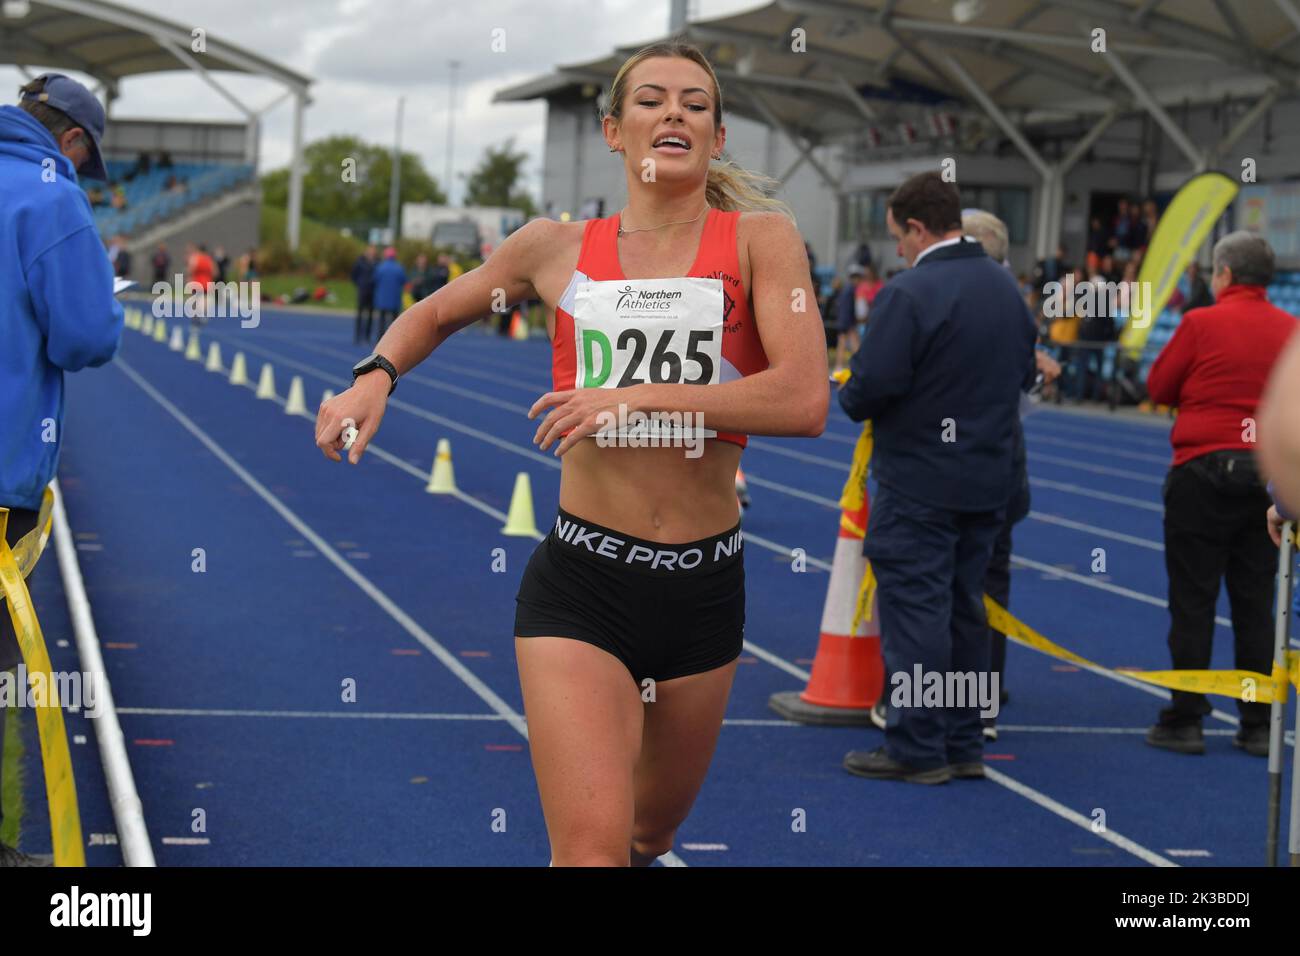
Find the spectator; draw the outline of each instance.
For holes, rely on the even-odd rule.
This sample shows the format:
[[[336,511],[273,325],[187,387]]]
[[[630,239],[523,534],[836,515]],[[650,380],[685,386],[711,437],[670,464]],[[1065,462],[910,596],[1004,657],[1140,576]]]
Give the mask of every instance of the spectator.
[[[184,182],[180,180],[174,174],[168,176],[165,186],[167,192],[177,194],[185,192],[186,186]]]
[[[111,184],[111,206],[114,210],[123,211],[127,209],[128,203],[124,188],[119,184]]]
[[[103,193],[101,189],[97,187],[91,187],[87,189],[87,197],[92,207],[104,205],[105,201]]]
[[[886,284],[877,297],[862,345],[851,361],[852,375],[839,393],[840,404],[853,421],[873,419],[874,447],[872,469],[879,483],[863,547],[876,576],[883,655],[888,675],[958,673],[987,685],[990,651],[982,599],[984,578],[996,536],[1004,523],[1011,484],[1020,389],[1033,379],[1035,327],[1008,270],[990,260],[978,242],[963,239],[958,190],[936,173],[919,174],[905,181],[887,201],[887,225],[910,269]],[[871,778],[930,783],[984,775],[980,707],[970,700],[963,708],[950,698],[942,708],[917,707],[905,694],[900,706],[889,705],[884,747],[871,752],[850,752],[843,763],[850,772]]]
[[[433,292],[439,290],[449,282],[451,277],[451,272],[450,268],[451,260],[450,256],[445,253],[437,255],[437,264],[434,269]]]
[[[244,281],[251,281],[257,279],[258,275],[255,249],[249,249],[242,259],[241,276]]]
[[[1132,220],[1130,216],[1129,200],[1121,198],[1118,202],[1117,212],[1112,224],[1110,244],[1113,255],[1117,262],[1126,263],[1132,255],[1131,234]]]
[[[1027,470],[1027,457],[1022,419],[1017,415],[1013,445],[1013,475],[1005,519],[995,539],[984,581],[984,592],[1004,608],[1009,608],[1010,590],[1010,562],[1013,528],[1030,512],[1030,489]],[[981,210],[965,210],[962,217],[963,231],[980,243],[990,258],[1005,265],[1009,255],[1009,235],[1006,225],[998,217]],[[990,646],[990,671],[998,675],[999,705],[1006,703],[1009,697],[1005,681],[1006,635],[990,627],[988,631]],[[1060,366],[1042,351],[1035,349],[1035,358],[1038,371],[1048,385],[1060,375]],[[996,717],[981,717],[985,739],[997,740]]]
[[[0,257],[0,328],[4,329],[3,374],[0,379],[0,504],[10,510],[5,538],[11,545],[35,528],[44,490],[56,473],[63,434],[64,373],[105,364],[117,353],[123,324],[123,310],[113,297],[113,272],[97,234],[89,201],[78,184],[77,174],[102,181],[106,178],[101,149],[106,117],[100,104],[85,86],[61,74],[44,74],[22,86],[19,106],[0,105],[0,231],[7,253]],[[0,670],[11,670],[22,660],[7,607],[0,607]],[[51,861],[0,843],[0,866],[51,866]],[[0,706],[0,741],[6,707]],[[41,179],[46,169],[55,175],[49,181]],[[4,757],[0,746],[0,776]],[[6,809],[0,801],[0,820]]]
[[[413,298],[417,302],[425,298],[437,289],[435,272],[429,263],[428,256],[424,253],[419,253],[416,258],[415,266],[409,277],[409,288]]]
[[[215,265],[205,246],[191,242],[187,244],[187,269],[188,281],[198,284],[203,291],[204,306],[202,316],[197,315],[191,318],[191,325],[201,325],[206,318],[209,310],[212,287],[215,271]]]
[[[114,277],[130,277],[132,261],[127,245],[126,239],[122,234],[117,234],[112,239],[108,248],[108,254]]]
[[[1212,305],[1215,301],[1206,283],[1200,273],[1199,264],[1194,261],[1187,268],[1186,275],[1189,286],[1189,292],[1183,304],[1182,310],[1183,314],[1193,309],[1203,308]]]
[[[169,282],[171,278],[168,274],[170,266],[170,256],[165,244],[159,243],[156,250],[151,259],[151,263],[153,271],[153,280],[155,284],[161,282]]]
[[[215,282],[222,283],[226,281],[230,263],[230,260],[223,246],[219,245],[215,247],[213,259],[215,274]]]
[[[383,260],[374,267],[374,308],[377,314],[378,336],[382,338],[389,324],[402,310],[402,291],[407,281],[406,273],[397,259],[396,249],[390,246],[385,249]]]
[[[1110,251],[1109,244],[1109,232],[1103,227],[1101,218],[1097,215],[1090,218],[1090,225],[1086,251],[1087,255],[1087,266],[1090,270],[1095,268]]]
[[[1236,668],[1270,674],[1273,637],[1272,593],[1276,560],[1265,521],[1271,504],[1252,455],[1257,409],[1270,372],[1296,328],[1295,318],[1268,303],[1265,292],[1274,272],[1274,253],[1262,238],[1247,232],[1233,232],[1214,245],[1212,283],[1217,304],[1188,312],[1150,370],[1147,387],[1153,401],[1179,407],[1171,437],[1174,461],[1164,484],[1164,534],[1171,624],[1168,639],[1174,669],[1209,669],[1217,598],[1225,578],[1232,614]],[[1203,694],[1174,690],[1172,702],[1146,736],[1150,745],[1183,753],[1204,754],[1201,719],[1212,710]],[[1241,721],[1234,743],[1253,755],[1267,755],[1269,707],[1264,703],[1238,701]]]
[[[1042,259],[1037,262],[1034,269],[1033,278],[1036,294],[1041,297],[1045,295],[1044,288],[1048,283],[1062,281],[1068,269],[1065,262],[1066,248],[1063,244],[1058,244],[1054,257]]]
[[[160,151],[158,165],[160,169],[169,169],[173,168],[173,163],[168,151]]]
[[[374,309],[374,274],[376,266],[377,250],[375,245],[371,244],[366,249],[363,255],[359,256],[352,268],[350,278],[356,289],[357,305],[354,333],[354,344],[371,341],[371,327]]]
[[[857,309],[857,289],[864,274],[861,266],[855,263],[849,267],[847,278],[839,294],[835,309],[837,334],[835,370],[839,371],[845,368],[847,358],[858,350],[860,343],[857,327],[858,322]]]

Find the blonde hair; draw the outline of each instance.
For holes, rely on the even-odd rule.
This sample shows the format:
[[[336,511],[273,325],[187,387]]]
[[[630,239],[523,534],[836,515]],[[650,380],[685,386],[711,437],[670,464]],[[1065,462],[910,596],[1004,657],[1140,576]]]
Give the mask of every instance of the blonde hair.
[[[771,177],[746,169],[724,156],[722,160],[711,162],[707,175],[706,200],[709,206],[724,211],[773,211],[782,213],[793,221],[795,217],[787,203],[770,195],[782,184]],[[720,86],[713,69],[701,50],[688,43],[668,41],[647,46],[634,53],[622,64],[610,86],[602,119],[606,116],[621,120],[629,73],[636,65],[649,58],[660,57],[684,58],[698,64],[709,76],[713,89],[715,134],[722,124],[722,102]]]
[[[962,217],[962,231],[979,241],[989,257],[1000,264],[1006,262],[1009,250],[1009,238],[1007,226],[997,216],[982,210],[967,210]]]

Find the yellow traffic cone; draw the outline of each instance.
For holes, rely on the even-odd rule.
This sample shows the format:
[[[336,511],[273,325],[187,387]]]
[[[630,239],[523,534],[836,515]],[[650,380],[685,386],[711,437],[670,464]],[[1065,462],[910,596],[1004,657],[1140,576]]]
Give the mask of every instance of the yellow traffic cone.
[[[185,341],[184,332],[179,324],[173,327],[169,345],[170,351],[185,351]]]
[[[321,403],[322,405],[330,400],[335,397],[335,393],[330,389],[325,389],[322,395]]]
[[[307,414],[302,380],[300,376],[293,376],[285,406],[285,413],[292,415],[303,415]]]
[[[273,399],[276,397],[272,367],[269,363],[264,363],[262,367],[256,392],[256,397],[260,399]]]
[[[527,472],[520,472],[517,476],[505,527],[502,529],[502,533],[509,536],[517,536],[538,537],[539,533],[536,528],[530,482]]]
[[[217,342],[210,342],[205,369],[210,372],[219,372],[223,370],[219,345]]]
[[[167,341],[166,326],[162,319],[159,319],[154,323],[153,336],[154,341],[161,343]]]
[[[202,355],[197,332],[191,331],[188,343],[185,352],[185,359],[193,361],[202,361]]]
[[[140,331],[147,336],[151,335],[153,331],[153,317],[151,313],[144,313],[140,327]]]
[[[124,308],[124,327],[127,329],[136,329],[136,311],[132,308]]]
[[[246,385],[248,381],[247,375],[245,358],[242,352],[237,352],[234,357],[229,379],[229,383],[233,385]]]
[[[430,479],[425,490],[430,493],[441,494],[455,493],[456,489],[449,441],[443,437],[438,442]]]

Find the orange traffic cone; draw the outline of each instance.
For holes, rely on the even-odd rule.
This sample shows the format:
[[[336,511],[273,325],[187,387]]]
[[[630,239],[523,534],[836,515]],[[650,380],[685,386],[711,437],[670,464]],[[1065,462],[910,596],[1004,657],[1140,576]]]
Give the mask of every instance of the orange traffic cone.
[[[853,511],[843,509],[820,630],[820,638],[808,686],[801,692],[788,691],[770,695],[769,706],[783,717],[803,723],[829,725],[864,725],[869,723],[870,710],[880,697],[884,682],[884,666],[881,654],[878,619],[873,610],[854,626],[860,586],[867,571],[867,562],[861,550],[870,508],[864,494],[861,506]]]
[[[529,336],[529,330],[520,310],[516,309],[513,313],[509,328],[509,334],[511,339],[516,340],[526,340]]]

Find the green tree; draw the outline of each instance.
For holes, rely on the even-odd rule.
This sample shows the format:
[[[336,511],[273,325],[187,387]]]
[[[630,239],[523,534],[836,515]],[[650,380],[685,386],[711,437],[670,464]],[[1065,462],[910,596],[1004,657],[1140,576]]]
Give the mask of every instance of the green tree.
[[[391,148],[366,143],[354,136],[336,135],[310,143],[304,149],[303,216],[332,225],[387,222],[392,166]],[[445,204],[446,196],[415,153],[402,152],[401,157],[400,201]],[[287,208],[289,172],[287,167],[269,172],[262,177],[263,201],[268,205]]]
[[[514,139],[510,138],[501,148],[488,147],[479,165],[468,177],[465,205],[520,208],[530,219],[537,211],[530,195],[518,185],[522,165],[527,158],[527,154],[514,152]]]

